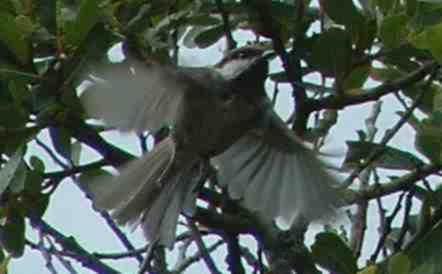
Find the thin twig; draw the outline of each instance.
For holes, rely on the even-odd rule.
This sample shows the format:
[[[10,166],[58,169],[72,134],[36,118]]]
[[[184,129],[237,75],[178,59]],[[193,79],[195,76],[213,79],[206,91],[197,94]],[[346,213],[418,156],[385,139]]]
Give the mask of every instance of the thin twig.
[[[198,248],[201,253],[201,256],[207,267],[210,273],[215,274],[221,274],[221,273],[217,268],[215,263],[210,255],[210,253],[207,249],[203,241],[202,240],[201,236],[197,227],[192,219],[188,218],[188,225],[193,235],[193,239],[195,242]]]
[[[363,191],[359,191],[347,190],[345,193],[345,201],[343,205],[351,205],[359,201],[364,200],[369,200],[374,199],[388,195],[400,191],[405,190],[409,188],[417,182],[428,176],[436,173],[440,171],[442,167],[442,165],[429,164],[421,167],[417,170],[409,173],[385,183],[381,183],[378,185],[372,185],[367,189]]]
[[[307,105],[306,109],[310,112],[326,109],[342,109],[348,106],[354,105],[377,100],[386,95],[410,86],[423,79],[429,74],[439,67],[438,62],[428,62],[418,69],[401,77],[398,79],[387,82],[379,86],[369,89],[364,90],[361,95],[344,95],[340,96],[334,95],[330,95],[321,99],[308,99],[306,103]]]
[[[140,255],[146,252],[149,247],[149,244],[148,244],[144,247],[140,248],[125,252],[117,253],[93,253],[94,256],[100,259],[123,259],[133,257],[138,254]]]
[[[412,201],[414,194],[414,189],[412,189],[407,195],[405,202],[404,216],[400,232],[397,240],[394,244],[394,252],[400,251],[402,247],[405,239],[406,233],[408,232],[409,226],[409,219],[412,206]]]
[[[192,240],[191,238],[186,238],[186,239],[182,241],[182,243],[178,248],[177,262],[175,264],[174,271],[177,271],[178,267],[179,269],[181,264],[182,265],[187,259],[186,254],[193,241]]]
[[[227,44],[227,50],[231,50],[236,48],[236,42],[233,37],[231,30],[231,27],[229,21],[229,15],[225,8],[225,7],[222,0],[216,0],[216,4],[217,8],[221,15],[223,22],[223,27],[226,38]]]
[[[172,271],[173,274],[183,273],[188,267],[202,259],[202,254],[201,250],[198,250],[194,255],[182,258],[177,264]],[[215,251],[219,247],[224,244],[224,240],[219,240],[212,244],[211,246],[207,247],[207,252],[211,253],[211,252]]]
[[[48,172],[43,174],[43,178],[54,179],[60,180],[66,177],[69,177],[78,173],[81,173],[86,172],[91,170],[95,170],[106,165],[106,162],[103,160],[98,160],[98,161],[91,163],[78,166],[73,166],[67,169],[65,169],[60,171]]]
[[[42,141],[38,138],[35,138],[35,140],[36,144],[42,148],[54,162],[64,169],[69,169],[70,167],[69,165],[65,163],[57,157],[57,155],[50,149],[48,145],[47,145]]]
[[[391,226],[394,219],[397,215],[399,212],[401,208],[402,201],[405,195],[405,192],[400,195],[400,196],[392,213],[392,214],[385,219],[385,223],[382,227],[381,236],[379,237],[377,245],[374,252],[370,257],[370,262],[375,263],[378,256],[380,252],[385,245],[385,242],[391,231]]]
[[[43,235],[40,235],[38,244],[31,241],[27,239],[25,239],[25,244],[31,248],[36,250],[40,252],[42,256],[45,261],[45,265],[48,270],[51,274],[57,274],[57,272],[52,262],[52,255],[54,255],[52,250],[50,250],[44,246],[43,237]]]
[[[249,265],[254,269],[254,273],[265,273],[269,272],[268,268],[262,263],[262,256],[259,255],[260,254],[262,255],[262,252],[258,252],[258,257],[257,259],[255,256],[247,247],[241,246],[241,252],[242,256],[248,264]]]
[[[356,213],[352,220],[350,246],[354,253],[357,259],[360,256],[365,237],[365,233],[367,228],[367,222],[368,200],[362,200],[357,203]],[[367,141],[373,141],[377,133],[376,122],[381,112],[382,101],[378,101],[373,105],[372,110],[370,114],[365,121],[366,127]],[[371,174],[374,169],[373,168],[369,168],[360,173],[360,191],[364,191],[368,188]]]
[[[139,140],[142,153],[144,153],[148,152],[147,141],[147,140],[149,136],[150,135],[146,135],[143,133],[141,134],[139,134],[138,137]]]
[[[236,234],[226,233],[222,235],[227,245],[227,256],[226,261],[228,265],[228,270],[233,274],[245,274],[245,270],[241,262],[241,252],[239,243],[238,234]]]
[[[300,70],[300,61],[293,62],[285,48],[285,46],[278,29],[272,17],[270,4],[265,1],[253,1],[249,0],[243,2],[256,12],[259,16],[261,23],[266,29],[265,31],[272,41],[273,47],[280,59],[284,70],[285,70],[288,81],[292,88],[294,98],[296,102],[295,107],[295,117],[294,128],[300,136],[304,134],[307,119],[310,112],[305,112],[305,102],[307,98],[307,94],[305,88],[298,83],[302,83],[302,74]],[[302,18],[303,10],[303,1],[296,1],[300,5],[298,8],[297,21]]]
[[[353,181],[363,170],[369,166],[380,157],[384,153],[385,147],[389,141],[393,138],[402,126],[406,123],[413,112],[421,102],[424,96],[427,86],[430,85],[436,75],[437,70],[438,66],[432,67],[432,72],[429,78],[426,83],[426,86],[421,89],[419,93],[416,97],[413,103],[410,107],[404,114],[401,118],[392,128],[388,130],[379,144],[381,145],[371,153],[367,158],[365,162],[357,167],[350,175],[343,184],[342,187],[346,188],[351,185]]]
[[[130,241],[126,235],[118,226],[107,211],[97,211],[104,220],[109,227],[117,238],[121,242],[128,252],[128,253],[132,253],[134,258],[138,261],[139,264],[142,264],[143,260],[141,253],[137,252],[134,246]],[[74,181],[79,183],[76,184],[80,189],[84,194],[85,192],[86,197],[92,201],[93,201],[93,198],[89,190],[85,186],[82,182],[78,182],[78,178],[75,178]]]
[[[120,272],[103,263],[96,258],[86,250],[77,243],[73,238],[64,236],[64,235],[52,227],[40,218],[41,217],[34,216],[30,216],[31,225],[42,233],[49,235],[62,247],[64,251],[68,252],[69,256],[79,262],[85,267],[96,273],[103,273],[116,274]]]
[[[49,249],[65,268],[70,274],[78,274],[78,273],[73,267],[70,261],[69,261],[64,258],[66,255],[58,250],[57,250],[55,245],[51,239],[51,238],[46,236],[46,239],[50,246]]]
[[[126,249],[130,252],[134,252],[135,248],[131,243],[127,237],[116,224],[107,212],[101,210],[100,214],[102,218],[103,218],[119,240],[120,240]],[[71,171],[76,170],[75,168],[65,164],[61,161],[45,143],[36,138],[36,143],[40,146],[49,154],[51,158],[63,168]],[[81,183],[75,184],[84,192],[89,199],[93,199],[89,192]],[[141,264],[143,260],[142,256],[140,254],[134,253],[134,258]],[[76,177],[72,175],[73,181],[78,181]]]

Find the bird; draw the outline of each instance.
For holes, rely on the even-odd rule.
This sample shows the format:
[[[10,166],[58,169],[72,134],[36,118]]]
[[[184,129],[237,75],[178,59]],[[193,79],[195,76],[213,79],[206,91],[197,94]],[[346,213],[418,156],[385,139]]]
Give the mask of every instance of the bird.
[[[154,132],[165,126],[170,130],[170,134],[159,142],[148,152],[124,166],[118,175],[103,183],[89,184],[96,209],[109,211],[119,225],[141,226],[146,240],[171,248],[174,242],[180,212],[194,212],[198,189],[198,182],[195,178],[196,170],[203,162],[209,160],[216,168],[218,175],[218,183],[228,194],[231,199],[238,200],[240,205],[266,220],[280,219],[290,226],[299,220],[314,221],[335,213],[339,204],[340,196],[337,190],[338,180],[327,169],[323,162],[302,141],[275,112],[265,90],[265,84],[268,74],[269,59],[263,48],[251,44],[229,51],[216,65],[209,67],[182,67],[132,59],[129,66],[115,65],[99,69],[99,78],[81,99],[89,117],[100,119],[106,124],[124,132],[142,133],[147,131]]]

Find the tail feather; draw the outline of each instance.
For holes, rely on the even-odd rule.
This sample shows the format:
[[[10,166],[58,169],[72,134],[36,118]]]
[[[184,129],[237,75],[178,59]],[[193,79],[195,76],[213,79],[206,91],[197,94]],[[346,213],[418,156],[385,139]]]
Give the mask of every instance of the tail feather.
[[[167,246],[171,246],[174,238],[178,217],[185,203],[191,204],[195,202],[190,195],[195,185],[190,181],[192,169],[198,158],[191,155],[177,155],[175,142],[170,137],[165,139],[154,147],[154,149],[139,159],[135,160],[122,169],[121,173],[110,182],[90,183],[90,190],[94,196],[94,203],[97,208],[103,210],[111,210],[111,214],[119,224],[135,226],[141,223],[146,237],[149,241],[156,240]]]
[[[178,192],[175,196],[174,193],[176,190],[178,181],[176,180],[169,183],[157,198],[149,210],[146,211],[143,217],[142,224],[143,232],[146,238],[152,241],[157,240],[167,246],[170,246],[173,242],[175,234],[175,230],[180,213]]]
[[[112,215],[121,224],[127,224],[134,225],[138,224],[140,213],[149,208],[152,203],[163,190],[165,184],[169,184],[168,175],[172,170],[172,166],[175,155],[175,146],[172,139],[168,138],[157,145],[159,149],[155,149],[145,155],[140,159],[142,166],[138,166],[138,170],[127,169],[122,172],[117,180],[126,184],[132,180],[138,180],[144,183],[134,190],[132,195],[129,196],[126,200],[122,200]],[[137,176],[136,172],[141,173],[141,179]],[[126,188],[131,186],[123,186]]]
[[[196,196],[194,189],[196,186],[196,181],[189,180],[191,170],[187,170],[179,175],[174,177],[165,188],[149,210],[144,213],[142,224],[142,228],[146,238],[152,240],[157,240],[167,247],[172,247],[174,242],[176,229],[178,222],[179,214],[183,209],[185,202],[191,199],[193,204],[195,204]],[[180,181],[184,181],[187,183],[180,183]]]
[[[119,208],[136,196],[142,188],[153,187],[157,184],[147,184],[150,182],[158,180],[161,174],[167,171],[173,160],[175,150],[173,140],[167,138],[155,146],[153,150],[139,159],[133,161],[123,168],[119,176],[114,178],[111,182],[91,184],[91,190],[94,194],[94,202],[98,209],[106,209],[106,210]]]

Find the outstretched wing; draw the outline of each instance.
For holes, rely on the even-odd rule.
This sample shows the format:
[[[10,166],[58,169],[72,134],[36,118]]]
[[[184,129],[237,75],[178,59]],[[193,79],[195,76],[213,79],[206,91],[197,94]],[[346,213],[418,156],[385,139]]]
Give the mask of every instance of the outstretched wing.
[[[280,216],[289,226],[301,217],[310,221],[325,217],[334,213],[339,203],[339,196],[336,190],[337,180],[327,172],[324,165],[309,149],[304,146],[277,115],[272,111],[267,120],[262,126],[251,130],[226,151],[213,159],[214,163],[218,167],[220,184],[226,186],[232,199],[241,199],[247,208],[258,211],[264,217],[272,219]]]
[[[130,64],[126,63],[116,64],[110,66],[102,69],[98,69],[100,79],[96,79],[93,88],[87,89],[82,97],[82,100],[88,114],[95,118],[103,119],[109,125],[114,126],[123,131],[131,131],[142,132],[146,130],[155,130],[165,125],[174,125],[182,112],[186,93],[192,90],[195,92],[199,90],[191,87],[192,85],[196,85],[196,82],[183,73],[180,72],[174,67],[155,64],[147,64],[131,60]]]

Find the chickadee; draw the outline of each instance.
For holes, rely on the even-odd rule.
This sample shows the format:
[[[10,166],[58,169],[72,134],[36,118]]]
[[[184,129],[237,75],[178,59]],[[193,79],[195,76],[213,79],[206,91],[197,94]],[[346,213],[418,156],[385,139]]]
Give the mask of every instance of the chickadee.
[[[100,209],[111,210],[112,215],[119,224],[141,225],[147,240],[156,241],[168,247],[173,245],[179,215],[182,210],[191,210],[195,205],[197,180],[193,179],[196,167],[208,158],[217,167],[219,184],[227,189],[231,198],[240,200],[243,206],[269,220],[279,217],[289,225],[300,219],[311,221],[334,213],[340,198],[335,188],[336,179],[327,172],[323,164],[293,133],[273,110],[264,88],[264,83],[268,73],[268,61],[261,48],[250,46],[231,51],[213,68],[185,68],[137,62],[131,62],[131,69],[116,66],[103,70],[101,76],[104,80],[97,83],[94,89],[83,96],[84,107],[90,116],[101,118],[109,125],[117,127],[121,131],[141,133],[145,131],[155,131],[165,125],[171,126],[171,134],[160,142],[150,151],[127,165],[112,181],[105,184],[92,184],[95,206]]]

